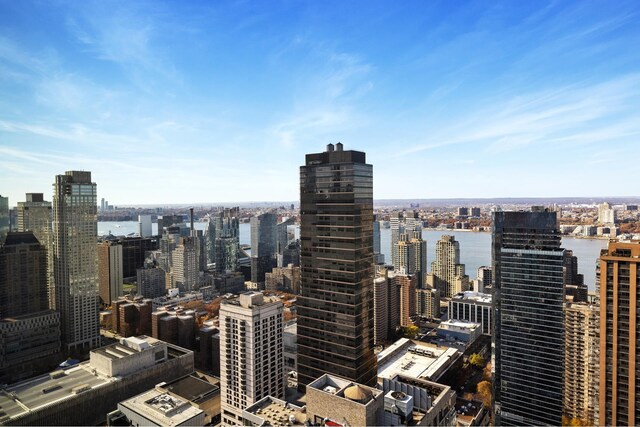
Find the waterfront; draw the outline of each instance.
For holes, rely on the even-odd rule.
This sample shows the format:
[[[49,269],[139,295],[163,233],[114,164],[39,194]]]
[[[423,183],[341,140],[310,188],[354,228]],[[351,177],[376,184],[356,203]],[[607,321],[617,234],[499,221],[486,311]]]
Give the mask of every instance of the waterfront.
[[[431,262],[435,260],[435,244],[442,234],[454,235],[460,243],[460,249],[461,263],[466,264],[466,272],[472,280],[476,277],[477,268],[484,265],[490,266],[491,260],[491,234],[487,232],[478,232],[443,230],[430,230],[423,230],[423,237],[427,242],[427,259],[429,271]],[[563,248],[572,250],[578,258],[579,272],[584,275],[585,281],[590,290],[595,290],[595,274],[596,262],[602,249],[607,246],[607,240],[577,238],[565,236],[562,240]],[[138,223],[134,221],[123,221],[119,222],[98,222],[98,235],[106,235],[110,230],[113,235],[126,235],[138,232]],[[390,229],[381,228],[381,251],[385,256],[385,260],[388,264],[391,260],[390,253]],[[240,244],[250,244],[250,223],[240,223]],[[197,230],[204,230],[206,223],[197,221],[194,225]],[[157,233],[157,224],[153,223],[152,228],[153,233]],[[295,235],[299,235],[297,226]]]

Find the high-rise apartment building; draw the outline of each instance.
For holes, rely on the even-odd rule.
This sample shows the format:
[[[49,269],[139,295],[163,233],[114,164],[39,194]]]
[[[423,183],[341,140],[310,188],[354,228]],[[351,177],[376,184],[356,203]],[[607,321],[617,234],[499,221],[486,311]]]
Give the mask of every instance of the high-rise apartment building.
[[[268,212],[252,217],[250,221],[251,231],[251,281],[260,285],[264,284],[265,278],[265,273],[269,272],[276,266],[277,240],[277,217],[274,213]]]
[[[32,231],[41,244],[47,247],[51,233],[52,207],[51,202],[44,201],[43,193],[26,193],[26,202],[17,202],[17,231],[21,232]]]
[[[598,223],[600,224],[613,226],[617,222],[617,218],[615,210],[609,203],[605,202],[598,205]]]
[[[471,217],[478,218],[481,216],[481,208],[479,207],[472,207],[471,210]]]
[[[98,244],[98,261],[99,293],[102,306],[110,306],[112,301],[116,300],[123,295],[123,249],[121,245],[114,241],[105,241]]]
[[[413,275],[400,274],[396,274],[393,279],[398,287],[399,297],[400,319],[400,326],[406,327],[413,325],[412,319],[416,314],[417,305],[416,302],[417,277]]]
[[[586,303],[576,303],[566,302],[564,309],[565,341],[565,349],[563,406],[564,415],[570,419],[575,419],[585,422],[589,425],[598,425],[598,390],[599,342],[598,338],[599,326],[599,306]]]
[[[436,244],[436,259],[432,262],[431,271],[433,283],[429,283],[434,287],[440,291],[442,297],[449,298],[459,293],[469,290],[469,279],[465,272],[465,265],[460,263],[460,251],[459,242],[455,240],[455,236],[451,235],[442,235],[440,240]]]
[[[374,262],[376,264],[384,264],[385,258],[384,260],[384,255],[381,251],[380,228],[380,223],[375,215],[374,217],[373,228],[373,240]]]
[[[495,359],[494,388],[495,425],[562,425],[562,398],[564,365],[563,278],[563,251],[556,212],[533,212],[493,212],[492,255],[494,277],[493,312],[494,330],[492,338]]]
[[[399,263],[398,256],[398,247],[397,245],[400,239],[400,235],[404,233],[404,226],[402,217],[402,213],[396,212],[391,215],[389,220],[391,237],[390,241],[391,247],[391,262],[394,266]]]
[[[477,269],[478,289],[473,290],[477,292],[483,293],[486,288],[491,285],[492,281],[492,271],[491,267],[486,266],[482,266]]]
[[[400,326],[400,290],[396,282],[394,273],[389,273],[384,276],[378,277],[374,280],[374,327],[375,331],[374,336],[376,345],[381,345],[390,340],[395,334],[396,329]]]
[[[151,215],[138,215],[138,233],[140,237],[145,238],[152,236],[152,219]]]
[[[283,303],[279,300],[265,297],[259,292],[247,292],[234,299],[221,301],[220,310],[220,364],[222,425],[243,425],[242,410],[268,395],[282,400],[285,394],[286,379],[284,371],[283,340]]]
[[[326,152],[306,155],[306,165],[301,166],[300,190],[301,196],[301,294],[298,298],[298,381],[300,389],[327,372],[362,384],[375,385],[377,376],[376,356],[374,352],[373,243],[373,167],[366,163],[366,153],[355,151],[344,151],[340,142],[335,147],[329,143]]]
[[[397,244],[397,264],[394,264],[394,268],[398,273],[403,274],[415,275],[417,280],[415,285],[419,288],[424,287],[427,273],[427,258],[426,241],[422,239],[422,235],[421,231],[417,231],[410,234],[404,233],[400,235],[400,239]]]
[[[60,312],[62,339],[67,351],[86,350],[97,347],[100,343],[99,324],[99,288],[97,246],[97,197],[96,184],[91,181],[91,172],[81,171],[69,171],[62,175],[58,175],[53,186],[53,239],[55,294],[55,309]]]
[[[277,267],[283,267],[287,266],[289,262],[285,261],[285,253],[290,244],[289,233],[289,227],[295,225],[295,218],[286,218],[288,219],[283,219],[283,221],[277,224]],[[296,263],[299,264],[299,261]]]
[[[416,314],[422,317],[425,317],[429,319],[440,319],[440,293],[437,289],[429,288],[416,289]]]
[[[640,242],[610,241],[607,249],[602,251],[600,258],[600,280],[599,285],[600,317],[599,334],[600,338],[599,389],[599,424],[608,426],[625,425],[640,425],[640,350],[640,329],[638,325],[640,318]]]
[[[197,250],[197,244],[196,237],[181,237],[177,246],[172,252],[172,265],[170,273],[171,282],[169,287],[173,288],[177,287],[183,292],[195,290],[198,284],[199,270],[199,262]]]

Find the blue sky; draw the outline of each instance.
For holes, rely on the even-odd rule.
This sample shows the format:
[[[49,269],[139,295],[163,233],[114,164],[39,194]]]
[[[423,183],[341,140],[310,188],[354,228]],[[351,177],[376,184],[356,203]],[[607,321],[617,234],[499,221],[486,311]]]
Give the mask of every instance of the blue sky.
[[[100,195],[114,204],[298,200],[299,169],[306,153],[322,151],[327,143],[342,141],[346,149],[364,150],[373,166],[375,198],[429,198],[549,196],[640,196],[636,179],[640,138],[640,4],[636,1],[505,1],[402,1],[273,1],[199,2],[127,1],[69,2],[0,0],[0,193],[14,205],[28,192],[44,192],[49,200],[54,175],[73,169],[91,170]]]

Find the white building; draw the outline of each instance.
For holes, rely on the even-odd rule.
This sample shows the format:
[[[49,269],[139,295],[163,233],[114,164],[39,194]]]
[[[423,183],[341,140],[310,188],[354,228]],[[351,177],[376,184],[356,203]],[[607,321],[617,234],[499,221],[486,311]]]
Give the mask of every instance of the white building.
[[[53,245],[55,290],[54,309],[61,313],[61,339],[69,350],[94,348],[100,345],[101,339],[99,331],[99,288],[97,242],[97,185],[91,181],[91,172],[83,171],[68,171],[63,175],[57,175],[53,187]]]
[[[446,338],[447,340],[464,342],[468,345],[472,344],[481,334],[481,326],[477,323],[461,320],[450,319],[440,323],[437,329],[437,333],[438,335]]]
[[[478,292],[468,291],[455,295],[449,302],[449,318],[452,319],[464,320],[481,324],[481,333],[485,335],[491,335],[492,325],[492,298],[490,294],[480,293]]]
[[[152,222],[151,215],[138,215],[138,222],[139,230],[138,232],[141,237],[152,237]]]
[[[261,292],[245,292],[237,298],[223,301],[220,307],[220,364],[222,425],[242,425],[242,411],[264,397],[285,398],[285,380],[283,348],[283,303],[278,299],[265,298]]]

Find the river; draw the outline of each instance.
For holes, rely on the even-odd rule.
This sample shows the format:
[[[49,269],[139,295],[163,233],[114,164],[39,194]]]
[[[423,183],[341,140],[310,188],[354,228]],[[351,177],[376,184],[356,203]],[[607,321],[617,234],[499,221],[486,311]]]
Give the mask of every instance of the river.
[[[472,280],[476,277],[477,268],[484,265],[490,266],[491,260],[491,234],[486,232],[423,230],[423,237],[427,242],[427,259],[428,267],[430,271],[430,264],[435,258],[435,244],[442,234],[454,235],[460,243],[460,251],[461,263],[466,264],[466,272]],[[578,257],[578,272],[584,275],[585,281],[590,290],[595,290],[595,272],[596,264],[601,249],[606,248],[607,240],[574,238],[565,236],[562,240],[562,244],[565,249],[573,250],[574,255]],[[124,221],[120,222],[98,222],[98,235],[106,235],[110,230],[113,235],[126,235],[138,232],[138,223],[134,221]],[[390,229],[381,228],[381,250],[385,257],[385,262],[390,262]],[[240,223],[240,244],[250,244],[250,223]],[[196,229],[204,230],[206,223],[197,221],[194,225]],[[153,233],[157,233],[157,224],[153,223],[152,228]],[[296,227],[296,236],[299,232],[298,227]]]

